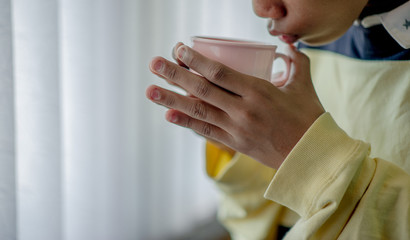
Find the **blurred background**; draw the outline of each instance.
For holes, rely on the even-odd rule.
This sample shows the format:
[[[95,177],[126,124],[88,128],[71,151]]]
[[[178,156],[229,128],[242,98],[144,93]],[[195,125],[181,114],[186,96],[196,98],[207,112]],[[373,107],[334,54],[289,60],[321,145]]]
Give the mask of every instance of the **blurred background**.
[[[0,0],[0,239],[43,240],[56,240],[189,239],[195,239],[202,235],[204,227],[213,226],[204,239],[216,239],[215,234],[220,230],[215,224],[217,194],[211,181],[206,177],[204,163],[204,140],[190,131],[168,124],[164,118],[165,109],[149,102],[145,97],[145,88],[151,84],[169,87],[166,83],[149,72],[148,65],[153,56],[160,55],[170,59],[173,46],[179,41],[189,44],[192,35],[206,35],[250,39],[279,44],[266,31],[266,21],[253,14],[251,0],[33,0]]]

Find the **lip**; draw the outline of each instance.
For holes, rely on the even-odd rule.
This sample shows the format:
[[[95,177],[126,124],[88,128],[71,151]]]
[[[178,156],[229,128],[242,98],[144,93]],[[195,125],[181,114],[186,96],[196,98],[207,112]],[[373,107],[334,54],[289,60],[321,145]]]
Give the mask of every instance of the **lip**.
[[[284,42],[288,44],[292,44],[298,41],[299,37],[298,35],[290,34],[283,33],[275,30],[269,30],[270,34],[274,36],[278,36],[279,39]]]
[[[296,42],[300,37],[298,35],[294,34],[290,34],[278,31],[274,29],[274,25],[272,20],[270,20],[268,24],[268,30],[271,35],[275,36],[279,36],[279,39],[284,42],[288,44],[292,44]]]
[[[292,44],[298,41],[299,37],[297,35],[293,35],[283,34],[279,36],[279,39],[284,42],[288,44]]]

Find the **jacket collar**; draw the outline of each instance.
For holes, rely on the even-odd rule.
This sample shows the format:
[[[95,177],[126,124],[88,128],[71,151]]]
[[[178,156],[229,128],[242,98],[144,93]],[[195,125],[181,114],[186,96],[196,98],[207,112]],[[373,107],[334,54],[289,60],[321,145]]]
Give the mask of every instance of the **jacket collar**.
[[[371,15],[355,21],[355,25],[360,25],[366,28],[369,28],[376,25],[382,24],[387,31],[397,42],[401,46],[406,49],[410,49],[410,1],[407,2],[394,9],[390,11],[378,14]]]

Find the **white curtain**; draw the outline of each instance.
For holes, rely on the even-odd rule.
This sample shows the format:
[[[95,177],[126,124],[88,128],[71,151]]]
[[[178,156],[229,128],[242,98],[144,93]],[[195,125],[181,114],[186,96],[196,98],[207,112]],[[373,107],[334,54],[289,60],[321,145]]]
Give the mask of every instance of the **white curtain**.
[[[251,39],[272,42],[265,29],[266,22],[253,14],[250,0],[20,0],[0,0],[0,239],[44,240],[165,239],[186,231],[202,221],[211,218],[215,212],[216,194],[212,184],[205,175],[204,162],[203,139],[188,130],[173,126],[164,120],[165,109],[154,105],[145,98],[145,88],[151,84],[167,85],[148,71],[148,63],[153,56],[160,55],[170,58],[171,49],[178,40],[190,44],[191,35],[209,35]]]

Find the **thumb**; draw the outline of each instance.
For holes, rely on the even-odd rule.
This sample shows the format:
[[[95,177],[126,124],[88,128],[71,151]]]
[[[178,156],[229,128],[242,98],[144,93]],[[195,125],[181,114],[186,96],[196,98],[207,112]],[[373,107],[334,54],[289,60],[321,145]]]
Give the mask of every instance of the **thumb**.
[[[291,85],[295,87],[297,86],[306,87],[306,85],[310,85],[313,87],[311,79],[310,68],[310,61],[308,57],[303,53],[299,51],[296,47],[292,45],[288,45],[286,51],[287,52],[292,64],[290,72],[288,81],[285,83],[284,87]]]

